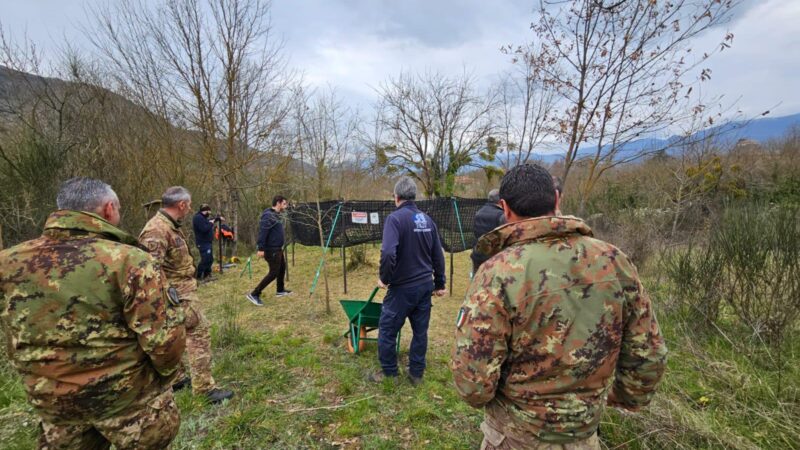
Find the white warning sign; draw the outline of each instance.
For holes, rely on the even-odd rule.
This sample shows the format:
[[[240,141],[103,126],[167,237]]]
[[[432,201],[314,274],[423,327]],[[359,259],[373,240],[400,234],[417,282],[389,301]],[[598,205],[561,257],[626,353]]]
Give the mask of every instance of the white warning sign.
[[[370,213],[370,224],[377,225],[375,224],[379,224],[379,213],[375,212],[371,212],[373,213]]]
[[[365,212],[359,212],[353,211],[351,216],[352,220],[352,223],[357,224],[367,224],[368,216],[369,215]]]

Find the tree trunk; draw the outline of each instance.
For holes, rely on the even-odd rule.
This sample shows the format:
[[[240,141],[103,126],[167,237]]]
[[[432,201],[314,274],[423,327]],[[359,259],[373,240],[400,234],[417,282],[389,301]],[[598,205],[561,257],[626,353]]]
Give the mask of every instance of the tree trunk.
[[[681,213],[682,203],[682,197],[683,185],[680,185],[679,187],[675,204],[675,213],[671,229],[671,235],[674,239],[676,232],[679,219]]]
[[[237,191],[233,190],[231,193],[231,199],[230,203],[231,207],[231,212],[230,225],[234,233],[234,239],[232,243],[231,256],[236,256],[237,254],[239,238],[239,234],[240,230],[238,225],[239,223],[239,215],[240,199]]]

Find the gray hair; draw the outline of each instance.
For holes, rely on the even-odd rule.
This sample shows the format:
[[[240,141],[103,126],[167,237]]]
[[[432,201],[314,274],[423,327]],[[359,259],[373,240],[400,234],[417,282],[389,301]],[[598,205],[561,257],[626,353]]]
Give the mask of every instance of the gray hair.
[[[489,202],[494,203],[498,203],[500,199],[500,196],[499,189],[492,189],[488,194],[487,198]]]
[[[416,196],[417,190],[416,184],[413,179],[407,176],[404,176],[399,179],[395,185],[394,190],[394,194],[398,199],[403,200],[414,200]]]
[[[182,201],[191,201],[191,195],[189,191],[184,187],[180,186],[173,186],[166,189],[162,196],[162,207],[171,207]]]
[[[93,212],[107,203],[112,200],[118,207],[119,203],[117,195],[109,185],[99,180],[82,177],[76,177],[65,181],[60,187],[56,201],[58,209],[65,209],[79,211]]]

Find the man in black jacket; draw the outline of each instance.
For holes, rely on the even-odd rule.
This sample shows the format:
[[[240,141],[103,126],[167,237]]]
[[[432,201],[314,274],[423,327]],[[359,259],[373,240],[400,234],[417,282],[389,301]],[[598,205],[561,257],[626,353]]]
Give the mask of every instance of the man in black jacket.
[[[505,219],[502,207],[499,204],[500,198],[498,189],[494,189],[489,192],[487,203],[479,209],[475,216],[473,229],[476,241],[484,234],[492,230],[505,223]],[[472,274],[476,273],[481,264],[489,258],[482,254],[474,246],[471,256],[473,267]]]
[[[214,227],[213,223],[214,219],[210,217],[211,209],[209,205],[203,204],[193,218],[193,227],[196,244],[198,248],[201,259],[197,267],[195,277],[199,280],[204,280],[211,276],[213,261],[213,233]]]
[[[257,245],[258,250],[257,255],[266,259],[270,270],[253,291],[246,295],[247,299],[257,306],[264,306],[259,294],[273,281],[277,279],[277,297],[288,295],[292,292],[284,288],[284,280],[286,269],[286,264],[283,252],[285,237],[283,224],[279,214],[288,207],[288,202],[282,195],[276,195],[273,199],[272,206],[263,212],[260,219],[259,234]]]
[[[432,305],[431,295],[443,296],[445,292],[445,260],[436,225],[428,215],[420,211],[415,204],[416,184],[410,177],[402,177],[394,187],[394,196],[397,209],[386,218],[383,231],[378,286],[389,289],[384,299],[379,323],[378,352],[382,370],[369,376],[369,381],[378,382],[389,376],[396,380],[398,373],[396,347],[396,337],[408,317],[413,333],[409,355],[408,378],[414,386],[421,383],[426,365],[427,335]]]

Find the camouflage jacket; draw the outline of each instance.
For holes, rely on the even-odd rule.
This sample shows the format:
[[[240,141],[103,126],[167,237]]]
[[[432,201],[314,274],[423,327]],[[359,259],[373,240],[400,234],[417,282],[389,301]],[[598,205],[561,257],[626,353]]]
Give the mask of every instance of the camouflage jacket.
[[[493,257],[483,264],[473,280],[459,314],[451,365],[457,390],[462,398],[474,407],[485,407],[486,420],[494,428],[523,441],[533,438],[550,443],[566,443],[589,437],[596,430],[606,403],[634,410],[648,404],[664,371],[667,351],[648,297],[639,281],[636,269],[624,254],[614,246],[593,238],[589,226],[575,217],[540,217],[502,226],[485,235],[479,242],[480,251]]]
[[[160,264],[166,276],[168,284],[176,288],[181,299],[186,299],[194,296],[197,288],[194,262],[185,237],[181,229],[181,224],[173,219],[163,210],[159,210],[147,223],[139,235],[139,241]]]
[[[63,421],[101,419],[113,416],[137,401],[142,401],[155,390],[161,391],[170,384],[163,377],[171,375],[178,366],[185,346],[185,331],[178,312],[169,313],[160,271],[147,253],[135,247],[136,239],[90,213],[62,210],[49,215],[42,236],[0,252],[0,315],[6,335],[9,358],[22,376],[29,399],[38,412],[49,419]]]

